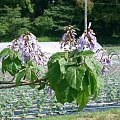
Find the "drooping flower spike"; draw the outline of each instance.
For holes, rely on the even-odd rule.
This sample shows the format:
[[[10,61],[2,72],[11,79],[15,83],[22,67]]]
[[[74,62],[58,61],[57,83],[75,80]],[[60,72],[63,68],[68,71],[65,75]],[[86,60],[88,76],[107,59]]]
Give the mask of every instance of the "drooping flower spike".
[[[75,37],[77,35],[74,29],[73,30],[73,26],[69,25],[70,26],[67,26],[64,28],[65,32],[63,36],[62,35],[62,39],[60,43],[61,47],[62,48],[67,51],[71,51],[76,49],[77,47],[77,41]]]
[[[95,36],[95,34],[91,28],[90,30],[91,24],[92,23],[89,23],[88,30],[84,30],[86,31],[81,35],[83,36],[79,37],[78,42],[78,47],[79,51],[88,50],[96,51],[95,50],[97,40]]]
[[[47,59],[43,52],[41,50],[39,46],[38,47],[38,42],[35,36],[31,33],[26,33],[28,34],[22,34],[19,38],[12,41],[11,49],[15,51],[20,51],[22,55],[21,56],[22,62],[23,64],[29,60],[33,60],[37,65],[39,65],[43,66],[46,62]]]

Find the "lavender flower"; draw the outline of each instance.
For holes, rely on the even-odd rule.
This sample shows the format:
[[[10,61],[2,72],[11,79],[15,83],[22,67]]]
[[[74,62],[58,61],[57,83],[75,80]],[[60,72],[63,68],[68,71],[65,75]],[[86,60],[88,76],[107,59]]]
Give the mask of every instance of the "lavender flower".
[[[15,51],[19,51],[21,52],[21,56],[22,62],[23,64],[29,60],[33,60],[36,64],[43,66],[44,64],[47,60],[46,56],[42,52],[39,46],[38,45],[38,41],[37,41],[35,36],[31,33],[27,33],[29,34],[23,34],[17,39],[12,41],[11,49]]]
[[[73,30],[73,26],[68,25],[70,26],[65,27],[65,31],[67,31],[63,34],[62,39],[60,43],[62,49],[63,48],[65,50],[70,51],[75,50],[77,48],[76,44],[77,46],[77,41],[75,37],[76,35],[76,33],[74,29]]]
[[[104,66],[108,66],[112,65],[112,60],[108,58],[105,58],[101,60],[101,61]]]
[[[78,39],[78,50],[80,51],[87,50],[85,49],[89,48],[89,44],[90,44],[88,40],[85,36],[85,33],[81,34],[83,35]]]

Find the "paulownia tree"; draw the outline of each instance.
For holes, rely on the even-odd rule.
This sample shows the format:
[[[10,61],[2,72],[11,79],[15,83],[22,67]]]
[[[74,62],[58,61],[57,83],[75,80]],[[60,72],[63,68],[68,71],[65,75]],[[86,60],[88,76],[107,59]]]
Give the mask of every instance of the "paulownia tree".
[[[64,52],[58,52],[54,54],[47,60],[47,58],[38,45],[38,41],[37,41],[35,36],[31,33],[23,34],[17,39],[13,40],[11,45],[4,49],[0,52],[0,56],[2,61],[2,73],[4,74],[9,73],[12,77],[13,75],[13,79],[8,81],[0,81],[0,89],[6,88],[19,87],[17,86],[29,85],[32,87],[36,87],[36,85],[39,89],[43,89],[46,85],[47,86],[54,90],[56,98],[57,98],[58,102],[62,103],[63,104],[66,102],[72,102],[75,100],[76,102],[79,106],[79,110],[82,110],[89,101],[90,100],[94,100],[97,96],[98,92],[102,85],[101,73],[105,71],[105,67],[102,63],[110,64],[111,63],[110,59],[97,59],[96,56],[96,41],[95,33],[90,28],[85,32],[82,35],[79,39],[76,39],[76,33],[72,26],[68,26],[66,27],[65,28],[65,32],[60,43],[61,47],[61,49],[64,49]]]

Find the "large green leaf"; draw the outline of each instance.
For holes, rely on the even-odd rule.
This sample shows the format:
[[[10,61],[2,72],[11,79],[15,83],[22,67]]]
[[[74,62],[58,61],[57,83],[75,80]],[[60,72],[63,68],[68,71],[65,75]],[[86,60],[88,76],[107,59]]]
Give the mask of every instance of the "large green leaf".
[[[21,79],[24,78],[25,74],[26,74],[24,69],[22,70],[17,74],[16,79],[16,86],[19,86]]]
[[[79,91],[70,87],[69,91],[72,97],[72,98],[76,99],[77,95]]]
[[[76,66],[78,67],[71,66],[73,67],[69,67],[66,72],[66,79],[71,87],[77,90],[79,90],[81,88],[82,82],[83,79],[85,74],[86,68],[83,66]]]
[[[64,58],[60,58],[58,62],[59,62],[60,68],[61,73],[65,74],[66,73],[66,69],[65,68],[67,64],[67,62]]]
[[[3,49],[0,53],[0,57],[4,57],[3,58],[7,55],[8,55],[8,54],[10,50],[10,48],[7,48]]]
[[[66,83],[66,79],[65,81],[64,79],[60,81],[55,87],[55,94],[58,101],[63,104],[64,103],[68,101],[69,91],[69,87],[67,81]],[[69,98],[69,100],[70,100],[70,99]]]
[[[93,51],[89,50],[84,50],[86,51],[76,52],[74,56],[74,57],[78,57],[85,56],[83,57],[89,56],[93,56],[95,53]]]
[[[89,90],[89,94],[91,95],[91,99],[95,99],[97,96],[98,91],[97,88],[97,82],[95,77],[93,73],[89,70],[87,70],[85,76],[87,76],[87,78],[89,82],[89,88],[88,86]]]
[[[86,105],[89,101],[89,91],[87,86],[84,90],[80,90],[77,96],[76,101],[79,106],[79,110],[82,110]]]
[[[63,57],[64,59],[65,53],[66,52],[58,52],[54,54],[50,57],[50,58],[47,64],[49,69],[50,68],[51,68],[53,63],[57,61],[58,60]]]
[[[94,58],[86,57],[85,60],[85,64],[93,71],[98,74],[100,74],[102,70],[103,66],[99,61]]]
[[[96,80],[97,84],[97,88],[99,88],[103,86],[102,74],[101,73],[103,66],[99,61],[93,58],[90,58],[86,57],[85,59],[85,63],[86,65],[91,71],[95,80]]]
[[[60,66],[58,62],[55,62],[52,67],[52,68],[48,70],[47,77],[49,82],[52,87],[53,89],[60,80],[61,78]]]

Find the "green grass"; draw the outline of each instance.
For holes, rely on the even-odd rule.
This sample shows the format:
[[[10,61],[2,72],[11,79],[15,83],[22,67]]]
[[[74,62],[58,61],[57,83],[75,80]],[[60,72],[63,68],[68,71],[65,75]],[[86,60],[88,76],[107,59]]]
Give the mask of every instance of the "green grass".
[[[34,120],[120,120],[120,109],[112,109],[112,110],[100,112],[86,113],[80,112],[82,113],[71,115],[67,115],[59,116],[55,116],[43,118],[38,118]]]
[[[37,37],[37,40],[40,42],[52,42],[55,41],[53,42],[60,41],[60,38],[58,37],[51,37],[45,36],[47,37]]]

